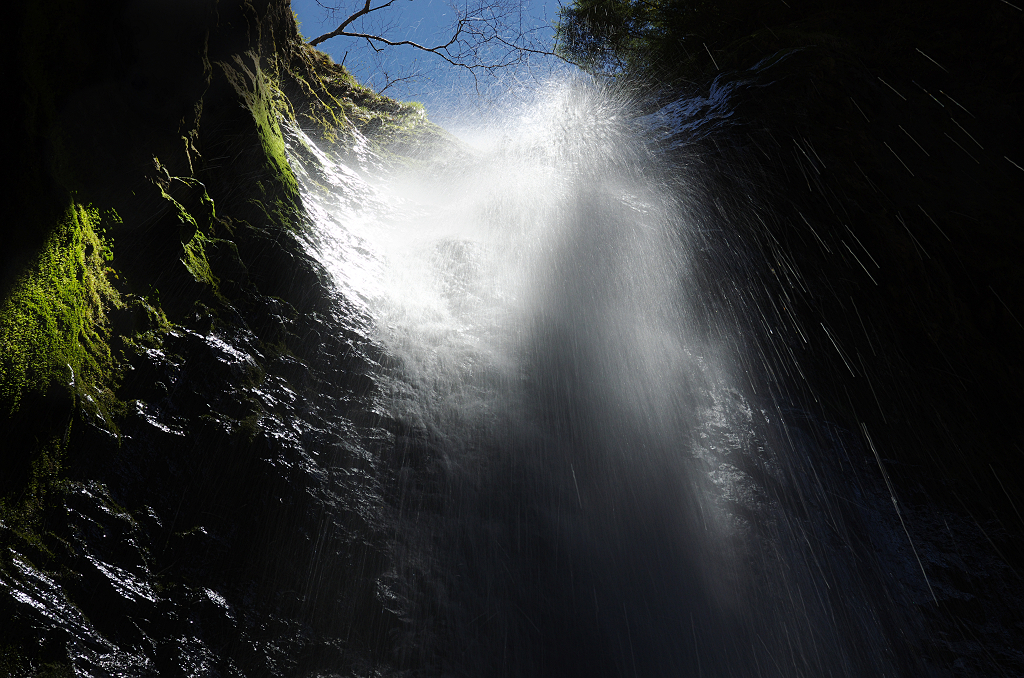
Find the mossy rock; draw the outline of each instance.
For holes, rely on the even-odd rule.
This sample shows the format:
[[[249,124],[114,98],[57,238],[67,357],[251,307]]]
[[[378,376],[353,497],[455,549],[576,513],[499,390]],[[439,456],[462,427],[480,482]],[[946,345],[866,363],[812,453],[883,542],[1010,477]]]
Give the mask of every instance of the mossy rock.
[[[7,417],[14,413],[27,393],[45,393],[55,384],[62,384],[95,406],[97,413],[103,413],[107,397],[102,394],[115,382],[112,357],[107,342],[106,312],[122,305],[110,279],[114,271],[107,266],[113,254],[103,238],[104,222],[117,223],[116,213],[109,212],[105,219],[98,209],[72,203],[46,243],[36,262],[22,275],[0,309],[0,403]]]

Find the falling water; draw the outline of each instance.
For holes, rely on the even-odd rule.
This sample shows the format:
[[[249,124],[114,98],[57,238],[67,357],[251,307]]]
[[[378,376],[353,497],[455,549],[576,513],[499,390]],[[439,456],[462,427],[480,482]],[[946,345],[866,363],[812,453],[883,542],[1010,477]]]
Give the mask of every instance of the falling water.
[[[741,251],[720,213],[707,208],[698,167],[685,148],[669,158],[657,141],[666,116],[635,116],[627,99],[588,85],[552,84],[531,106],[465,145],[388,170],[365,145],[343,158],[324,152],[298,130],[289,130],[290,149],[314,223],[309,245],[334,274],[339,295],[360,309],[361,327],[388,355],[365,406],[394,424],[392,569],[379,588],[405,623],[392,664],[432,675],[515,676],[879,676],[908,670],[898,598],[875,553],[906,561],[878,504],[885,498],[863,476],[860,448],[844,432],[777,395],[754,392],[752,370],[783,374],[780,365],[752,356],[751,308],[762,324],[780,321],[755,307],[759,264]]]

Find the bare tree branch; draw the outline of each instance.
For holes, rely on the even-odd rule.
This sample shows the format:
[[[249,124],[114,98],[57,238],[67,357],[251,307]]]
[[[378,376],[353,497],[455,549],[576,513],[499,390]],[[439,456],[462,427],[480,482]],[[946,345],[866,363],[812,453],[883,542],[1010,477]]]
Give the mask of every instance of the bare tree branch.
[[[308,42],[310,46],[315,46],[330,38],[345,35],[353,37],[360,37],[346,32],[346,28],[354,22],[364,16],[376,11],[387,8],[394,4],[395,0],[389,0],[385,3],[376,7],[371,7],[371,0],[366,0],[365,5],[359,10],[347,17],[338,28],[331,32],[318,37]],[[318,4],[327,9],[333,9],[324,5],[318,0]]]
[[[531,56],[544,57],[558,56],[553,44],[548,44],[548,26],[534,26],[528,21],[524,23],[524,12],[521,0],[471,0],[460,7],[451,6],[455,18],[446,37],[436,44],[389,36],[398,29],[395,16],[381,10],[391,9],[397,0],[388,0],[377,5],[368,0],[346,5],[344,0],[316,0],[320,5],[336,16],[344,16],[337,28],[309,41],[309,45],[314,47],[332,38],[343,37],[365,40],[375,54],[392,47],[410,47],[436,56],[451,66],[468,70],[476,80],[477,73],[493,73],[501,69],[527,62]],[[355,23],[372,15],[383,19],[373,31]],[[399,79],[387,79],[386,87],[401,81],[414,79],[416,75],[407,75]]]
[[[362,38],[368,41],[375,51],[381,51],[374,43],[382,43],[386,45],[394,47],[399,46],[411,46],[426,52],[430,52],[444,59],[453,65],[459,66],[463,65],[451,59],[446,52],[447,48],[456,42],[461,31],[461,25],[453,37],[445,44],[434,47],[426,47],[415,42],[406,40],[400,41],[392,41],[376,35],[352,32],[346,32],[339,34],[349,37]],[[308,44],[312,45],[315,43],[311,42]]]

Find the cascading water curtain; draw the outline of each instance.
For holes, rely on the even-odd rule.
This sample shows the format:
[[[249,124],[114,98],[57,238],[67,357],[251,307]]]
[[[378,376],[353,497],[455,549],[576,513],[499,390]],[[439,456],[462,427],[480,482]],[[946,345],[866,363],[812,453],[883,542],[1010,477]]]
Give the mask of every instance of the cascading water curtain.
[[[896,554],[891,521],[872,506],[885,498],[861,473],[848,435],[778,396],[750,393],[745,371],[780,369],[752,356],[750,315],[760,268],[719,213],[706,207],[716,188],[702,184],[698,164],[661,156],[626,101],[592,85],[557,82],[473,146],[455,146],[442,158],[419,158],[403,171],[375,169],[371,154],[331,157],[294,129],[289,140],[307,208],[316,223],[310,245],[334,273],[339,292],[364,310],[367,328],[389,356],[376,379],[384,386],[363,405],[394,420],[395,452],[391,470],[392,570],[380,586],[407,623],[390,663],[418,675],[523,676],[892,676],[911,669],[899,604],[880,561]]]

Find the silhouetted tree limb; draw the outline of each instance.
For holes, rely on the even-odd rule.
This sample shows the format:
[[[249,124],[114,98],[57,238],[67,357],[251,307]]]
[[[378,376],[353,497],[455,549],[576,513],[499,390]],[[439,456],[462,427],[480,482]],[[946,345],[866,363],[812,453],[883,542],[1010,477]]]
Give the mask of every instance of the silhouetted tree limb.
[[[452,66],[465,69],[473,74],[490,73],[526,62],[532,56],[557,56],[548,36],[543,32],[548,26],[533,26],[520,0],[471,0],[460,6],[451,6],[454,18],[445,34],[436,44],[394,37],[394,33],[400,28],[397,17],[396,0],[387,0],[374,5],[372,0],[359,3],[343,0],[317,0],[319,4],[336,17],[343,17],[336,29],[308,41],[314,47],[332,38],[345,37],[364,40],[376,54],[393,47],[410,47],[435,56]],[[393,80],[385,74],[386,88],[400,81],[412,79],[416,75],[407,75]],[[378,20],[373,30],[368,30],[364,22],[371,17]]]

